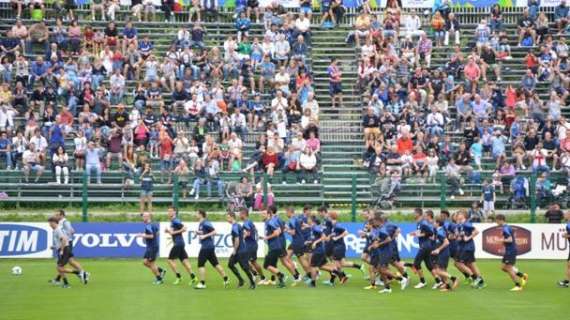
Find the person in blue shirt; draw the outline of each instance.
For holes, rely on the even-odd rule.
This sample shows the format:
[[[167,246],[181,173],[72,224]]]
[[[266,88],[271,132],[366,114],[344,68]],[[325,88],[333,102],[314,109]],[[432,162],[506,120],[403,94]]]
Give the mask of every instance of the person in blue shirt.
[[[281,230],[280,236],[280,241],[282,248],[282,253],[279,257],[279,259],[293,277],[294,281],[294,286],[301,281],[300,273],[299,273],[290,257],[287,253],[288,253],[286,245],[287,240],[286,237],[286,224],[279,216],[277,212],[277,207],[274,205],[269,206],[267,210],[271,213],[272,217],[276,222],[279,226]]]
[[[311,232],[310,237],[306,241],[306,243],[309,247],[311,251],[311,257],[310,261],[311,271],[311,279],[308,287],[316,287],[316,281],[318,276],[319,270],[322,270],[331,273],[331,280],[334,284],[334,279],[341,276],[336,268],[334,264],[328,263],[325,250],[326,251],[324,242],[326,237],[320,222],[318,218],[314,215],[309,217],[307,222]]]
[[[457,216],[458,230],[458,242],[460,250],[459,252],[458,267],[463,271],[471,273],[472,287],[480,289],[484,288],[486,285],[476,264],[475,255],[475,244],[473,239],[480,233],[471,222],[467,218],[469,214],[465,211],[460,211]]]
[[[310,275],[311,269],[310,264],[306,254],[307,252],[305,242],[308,238],[306,238],[303,228],[306,222],[304,214],[299,215],[295,215],[294,208],[290,207],[286,209],[286,214],[289,219],[286,225],[286,231],[291,237],[291,242],[288,248],[287,253],[290,258],[294,254],[297,258],[303,269],[306,273],[305,280],[307,280],[307,275],[310,279]],[[295,286],[298,282],[294,282]]]
[[[239,16],[235,23],[235,27],[237,31],[237,37],[238,43],[242,41],[242,37],[244,36],[249,37],[249,31],[251,27],[251,20],[247,16],[245,11],[242,11]]]
[[[390,244],[391,246],[391,265],[398,270],[399,273],[401,274],[404,281],[402,285],[405,290],[409,282],[409,276],[406,270],[404,262],[400,258],[398,246],[398,236],[400,233],[400,228],[395,224],[388,221],[389,220],[385,218],[384,227],[392,240]]]
[[[252,272],[260,276],[260,280],[257,285],[267,285],[269,284],[264,275],[262,266],[257,262],[258,242],[258,233],[257,229],[255,225],[249,218],[249,212],[247,208],[240,208],[240,218],[244,232],[244,241],[247,247],[248,255],[248,260],[251,267]]]
[[[569,255],[567,260],[566,273],[566,279],[562,280],[558,283],[560,287],[564,287],[566,288],[570,287],[570,252],[569,250]],[[564,215],[565,218],[567,222],[564,232],[562,233],[562,237],[568,241],[568,243],[570,248],[570,211],[567,211]]]
[[[245,234],[244,229],[237,221],[235,212],[229,210],[226,215],[226,220],[231,226],[231,236],[233,249],[228,262],[228,267],[238,279],[238,289],[244,285],[244,280],[235,265],[238,263],[248,279],[250,284],[249,289],[255,289],[256,285],[253,276],[249,263],[249,254],[246,241],[245,243]]]
[[[133,25],[131,21],[128,21],[125,26],[122,32],[122,44],[123,52],[127,52],[127,47],[133,44],[136,49],[138,47],[137,34],[138,34],[137,30]]]
[[[497,224],[502,230],[502,239],[499,240],[504,244],[504,254],[502,260],[501,270],[509,275],[515,284],[515,286],[509,291],[522,291],[528,280],[528,275],[522,272],[515,267],[517,254],[516,240],[515,233],[512,227],[506,223],[506,217],[502,214],[497,214],[495,220]]]
[[[229,280],[223,268],[220,264],[216,255],[214,238],[216,234],[216,230],[210,221],[207,220],[207,215],[206,211],[202,209],[198,209],[197,214],[196,214],[199,221],[198,231],[196,231],[201,247],[198,256],[198,269],[200,281],[195,287],[195,289],[206,289],[205,277],[206,273],[205,265],[207,261],[213,266],[223,279],[224,288],[229,286]]]
[[[338,270],[340,270],[344,267],[354,268],[359,270],[363,273],[362,265],[346,260],[346,245],[343,239],[348,235],[348,231],[338,223],[338,214],[335,212],[330,212],[329,217],[332,223],[331,241],[333,247],[332,258],[335,263]]]
[[[193,273],[185,247],[185,241],[182,235],[187,232],[187,228],[179,219],[177,209],[171,205],[168,209],[167,215],[171,223],[169,228],[165,229],[165,233],[170,235],[172,239],[173,245],[170,251],[167,262],[176,276],[176,281],[172,284],[177,285],[181,283],[181,275],[178,271],[176,265],[176,260],[179,260],[189,275],[191,279],[190,285],[195,285],[197,281],[195,274]]]
[[[417,274],[421,281],[413,288],[419,289],[426,286],[426,281],[421,267],[422,261],[431,273],[433,268],[432,264],[431,253],[434,248],[434,240],[435,230],[431,221],[433,221],[433,212],[430,210],[426,211],[425,215],[421,208],[414,209],[417,230],[412,234],[418,238],[419,249],[414,259],[413,264],[406,264],[412,267],[413,272]],[[440,282],[439,278],[435,277],[436,281],[435,286],[439,286]]]
[[[434,274],[440,277],[443,284],[440,291],[448,291],[457,288],[458,284],[458,280],[455,276],[451,276],[447,271],[450,254],[449,241],[446,226],[447,221],[445,215],[440,215],[435,222],[436,233],[435,234],[435,244],[434,249],[431,254],[433,260]]]
[[[400,282],[402,290],[404,290],[408,281],[399,275],[394,275],[389,269],[392,257],[392,244],[391,246],[392,239],[385,227],[386,220],[382,217],[380,213],[376,213],[373,222],[373,230],[371,234],[371,244],[369,248],[372,258],[371,263],[379,274],[384,284],[384,289],[379,291],[379,293],[386,294],[390,294],[392,291],[390,285],[392,279],[395,279]]]
[[[264,268],[278,278],[278,288],[285,288],[284,275],[277,267],[277,263],[280,257],[285,254],[280,236],[282,232],[282,230],[277,219],[273,219],[272,211],[266,210],[261,212],[265,225],[265,236],[260,236],[260,239],[267,240],[268,252],[264,260]]]
[[[143,262],[144,265],[151,270],[156,279],[153,283],[158,285],[163,284],[163,282],[166,271],[156,265],[156,260],[158,255],[159,249],[159,234],[159,229],[157,225],[152,223],[151,214],[148,212],[144,212],[142,215],[142,219],[144,223],[144,233],[139,233],[137,236],[145,240],[146,248],[144,255]]]
[[[332,259],[334,247],[334,244],[331,238],[332,236],[333,223],[329,216],[328,210],[326,206],[321,206],[318,210],[319,216],[322,221],[322,230],[325,236],[324,242],[325,250],[325,254],[328,259]],[[325,281],[324,284],[333,285],[334,276],[332,273],[329,281]],[[341,279],[341,282],[345,282],[349,279]]]

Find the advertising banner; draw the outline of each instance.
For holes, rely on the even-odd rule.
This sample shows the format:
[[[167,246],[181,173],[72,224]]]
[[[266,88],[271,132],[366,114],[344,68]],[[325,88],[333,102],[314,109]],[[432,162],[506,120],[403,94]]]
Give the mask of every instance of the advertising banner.
[[[87,257],[91,258],[98,257],[130,257],[137,258],[142,257],[146,248],[143,238],[138,238],[136,234],[144,232],[144,223],[74,223],[73,226],[76,232],[73,239],[74,246],[73,249],[74,255],[78,257]]]
[[[214,222],[213,225],[216,231],[216,235],[214,237],[215,250],[218,257],[229,257],[232,251],[231,226],[229,223],[218,222]],[[183,234],[187,252],[190,257],[197,257],[200,249],[200,245],[197,232],[199,223],[195,222],[185,223],[184,224],[187,228],[187,232]],[[164,232],[170,226],[170,222],[160,223],[160,257],[167,257],[173,245],[172,237]],[[265,242],[260,240],[258,243],[258,256],[263,257],[266,251],[265,246]],[[264,223],[255,223],[259,236],[264,234]]]
[[[402,0],[402,7],[405,8],[433,8],[435,0]]]
[[[52,242],[52,230],[47,223],[15,223],[0,223],[0,258],[47,258],[52,257],[52,250],[50,249]]]

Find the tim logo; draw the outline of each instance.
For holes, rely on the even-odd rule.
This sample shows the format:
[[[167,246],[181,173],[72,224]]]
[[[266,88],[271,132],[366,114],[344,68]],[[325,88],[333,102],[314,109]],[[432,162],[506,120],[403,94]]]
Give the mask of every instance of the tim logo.
[[[488,253],[493,255],[500,256],[504,255],[505,249],[504,244],[500,241],[503,239],[502,228],[498,226],[483,230],[483,250]],[[517,226],[511,226],[513,230],[516,242],[518,255],[522,255],[531,251],[531,231]]]
[[[43,251],[48,248],[48,233],[43,229],[27,225],[13,224],[0,224],[0,256],[15,256],[31,254]]]

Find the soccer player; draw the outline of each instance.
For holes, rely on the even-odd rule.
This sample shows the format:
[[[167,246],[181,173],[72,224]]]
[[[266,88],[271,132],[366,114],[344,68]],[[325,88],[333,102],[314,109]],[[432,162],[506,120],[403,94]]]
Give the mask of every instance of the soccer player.
[[[362,262],[368,265],[368,275],[364,276],[365,280],[374,279],[374,273],[375,275],[374,269],[370,263],[370,253],[368,249],[370,244],[370,237],[369,237],[372,226],[371,222],[372,216],[369,209],[364,209],[361,215],[365,222],[362,229],[358,231],[359,236],[365,240],[365,243],[363,249],[363,253],[361,254],[361,258]],[[370,286],[366,287],[365,289],[375,289],[375,282]]]
[[[559,286],[567,288],[570,287],[570,253],[569,251],[569,256],[567,261],[566,272],[566,279],[559,282]],[[567,223],[565,227],[565,232],[563,232],[562,237],[568,240],[570,246],[570,211],[567,211],[564,216],[567,221]]]
[[[324,242],[326,237],[320,225],[319,219],[314,216],[309,217],[308,223],[311,229],[311,236],[306,242],[310,247],[312,252],[310,264],[311,268],[311,279],[308,287],[316,287],[316,281],[318,276],[319,270],[322,270],[331,273],[331,282],[334,286],[334,281],[336,277],[342,278],[342,276],[334,264],[327,263],[327,261]]]
[[[163,284],[163,282],[166,271],[156,265],[156,261],[159,249],[158,242],[158,234],[159,230],[157,226],[152,223],[151,216],[150,212],[145,212],[142,214],[142,218],[145,225],[144,233],[139,233],[137,236],[145,239],[146,249],[143,260],[143,263],[145,267],[149,268],[155,277],[157,279],[152,283],[158,285]]]
[[[433,271],[436,276],[440,278],[443,284],[441,290],[442,291],[448,291],[457,287],[458,281],[455,276],[451,276],[447,271],[450,255],[450,244],[445,226],[446,221],[444,216],[440,215],[435,222],[436,231],[435,236],[435,249],[431,252],[433,261],[432,263],[433,267]]]
[[[80,279],[83,284],[87,284],[89,279],[90,274],[84,270],[73,254],[73,236],[75,231],[70,222],[66,219],[66,215],[64,209],[60,209],[56,212],[55,216],[58,220],[59,227],[60,227],[67,237],[68,241],[69,251],[69,263],[74,269],[74,270],[78,271],[77,275]],[[50,281],[55,284],[59,284],[61,279],[58,275],[54,280]]]
[[[269,206],[267,210],[271,213],[272,219],[276,220],[277,225],[280,227],[281,231],[279,236],[280,238],[280,242],[282,246],[282,252],[279,257],[279,259],[281,262],[291,274],[293,276],[295,285],[302,280],[298,271],[295,266],[293,262],[287,254],[286,243],[286,235],[285,237],[286,229],[286,225],[284,221],[278,216],[277,211],[277,207],[273,205]]]
[[[282,241],[280,237],[282,230],[277,220],[272,218],[272,213],[268,210],[262,211],[262,217],[265,223],[265,236],[261,236],[260,239],[267,241],[269,251],[266,256],[264,262],[264,268],[278,278],[278,288],[285,288],[284,274],[276,267],[280,256],[284,255]]]
[[[407,279],[405,279],[401,276],[392,274],[389,268],[392,257],[392,247],[391,242],[392,240],[384,226],[385,220],[380,214],[376,214],[373,222],[372,241],[369,249],[371,253],[372,263],[379,273],[384,284],[384,289],[379,291],[379,293],[386,294],[392,293],[390,285],[391,279],[395,279],[399,281],[403,291],[407,285]]]
[[[433,239],[435,232],[434,228],[430,220],[433,219],[433,213],[429,210],[424,217],[423,211],[420,207],[414,210],[417,229],[413,234],[414,236],[418,237],[419,246],[419,250],[415,256],[413,264],[411,265],[413,272],[417,274],[421,281],[413,288],[419,289],[426,286],[426,281],[421,266],[422,262],[424,263],[427,269],[431,272],[433,268],[432,263],[431,253],[434,249],[434,243]],[[435,277],[436,281],[435,285],[439,285],[440,281],[439,278]]]
[[[198,272],[200,281],[195,287],[195,289],[206,289],[206,285],[205,278],[206,274],[205,263],[208,262],[213,266],[223,279],[223,283],[226,288],[229,286],[229,280],[223,268],[220,264],[216,255],[215,251],[214,236],[216,235],[216,231],[211,222],[207,220],[207,215],[206,211],[202,209],[198,209],[197,213],[197,217],[199,220],[199,226],[197,232],[201,247],[198,256]]]
[[[442,209],[440,216],[445,219],[444,226],[446,230],[449,242],[450,257],[454,260],[454,266],[464,275],[465,279],[465,284],[469,286],[472,282],[472,276],[473,274],[469,268],[459,262],[460,258],[459,255],[462,250],[462,244],[458,241],[459,237],[458,232],[459,226],[457,222],[459,213],[454,213],[451,219],[448,211]]]
[[[49,225],[53,230],[53,247],[57,252],[57,258],[56,269],[58,273],[58,277],[63,280],[62,288],[70,288],[66,274],[71,273],[79,275],[79,271],[75,270],[69,270],[64,267],[69,263],[71,251],[69,244],[69,240],[67,236],[63,230],[59,225],[59,221],[57,217],[50,217],[48,220]]]
[[[471,273],[471,277],[473,281],[472,287],[480,289],[484,288],[486,285],[476,264],[475,255],[475,244],[473,238],[477,236],[479,232],[467,218],[467,214],[463,209],[457,214],[458,232],[458,242],[460,250],[459,255],[458,264],[461,270],[469,270]]]
[[[310,278],[311,270],[310,261],[307,260],[306,253],[306,248],[305,241],[309,239],[305,238],[303,227],[304,215],[295,216],[293,207],[286,208],[286,214],[289,219],[286,226],[286,232],[290,234],[292,241],[288,249],[288,256],[290,257],[292,253],[296,256],[306,274],[305,278]],[[294,282],[293,285],[295,285],[299,282]]]
[[[409,283],[409,276],[407,272],[403,261],[400,259],[398,246],[397,241],[398,235],[401,233],[399,228],[396,224],[389,222],[385,217],[384,227],[388,233],[391,239],[392,239],[390,243],[391,247],[391,260],[390,264],[398,270],[403,279],[402,287],[405,289]],[[381,217],[384,214],[380,213]]]
[[[244,281],[239,271],[235,265],[239,264],[241,268],[244,272],[250,283],[250,289],[255,289],[256,287],[252,272],[251,272],[249,264],[249,254],[245,240],[243,227],[236,221],[236,214],[232,211],[228,211],[226,217],[227,221],[231,226],[231,233],[233,249],[232,253],[229,259],[228,266],[230,270],[234,273],[238,280],[238,289],[244,285]]]
[[[322,230],[325,236],[324,242],[325,250],[325,254],[327,259],[331,259],[333,254],[334,244],[331,240],[331,235],[333,227],[332,221],[329,217],[328,210],[326,206],[321,206],[318,211],[320,218],[323,222],[322,226]],[[328,281],[324,281],[324,284],[329,285],[334,285],[334,281],[335,275],[331,273],[331,277]],[[340,281],[343,282],[347,282],[347,278]]]
[[[503,239],[501,239],[505,247],[505,252],[502,261],[501,270],[509,275],[515,284],[515,286],[509,291],[522,291],[528,279],[528,275],[520,271],[515,268],[517,252],[515,234],[511,226],[506,223],[506,217],[502,214],[497,214],[495,219],[498,226],[502,228]]]
[[[348,235],[348,231],[344,228],[338,223],[338,214],[335,212],[329,212],[329,218],[332,224],[332,228],[330,237],[332,242],[333,249],[332,250],[332,257],[335,264],[338,270],[342,270],[343,267],[355,268],[359,270],[364,273],[361,265],[350,261],[346,261],[346,245],[343,239]],[[349,278],[344,277],[340,280],[346,282]]]
[[[165,230],[165,233],[170,234],[173,242],[173,246],[170,251],[169,256],[167,261],[170,267],[176,276],[176,281],[172,284],[177,285],[181,283],[181,275],[178,271],[176,265],[176,260],[180,261],[190,277],[190,281],[189,285],[195,285],[197,281],[196,275],[193,273],[185,247],[185,243],[182,235],[187,232],[187,228],[179,219],[177,209],[171,205],[168,209],[167,215],[171,222],[170,227]]]
[[[255,225],[249,218],[249,212],[247,208],[240,208],[240,220],[242,220],[242,226],[244,230],[244,240],[247,247],[249,263],[251,267],[250,269],[255,276],[255,273],[260,276],[260,280],[257,285],[267,285],[269,284],[265,277],[263,273],[263,269],[257,261],[258,242],[258,233]]]

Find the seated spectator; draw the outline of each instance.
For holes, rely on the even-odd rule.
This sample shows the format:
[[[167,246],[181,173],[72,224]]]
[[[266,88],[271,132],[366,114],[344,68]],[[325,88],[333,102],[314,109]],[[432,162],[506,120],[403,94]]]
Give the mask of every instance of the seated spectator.
[[[27,149],[23,152],[22,159],[24,175],[24,179],[27,184],[29,181],[29,176],[32,171],[36,171],[36,176],[34,182],[38,182],[44,171],[44,166],[40,164],[43,162],[40,152],[38,152],[36,147],[34,143],[30,143]]]
[[[554,17],[557,29],[558,29],[558,35],[561,35],[566,27],[568,23],[569,8],[568,8],[565,0],[561,0],[559,4],[555,9],[554,13]]]
[[[503,31],[503,19],[502,10],[499,4],[494,4],[491,8],[490,29],[492,33],[497,33]]]
[[[47,50],[49,43],[49,30],[44,20],[36,23],[32,25],[29,29],[29,35],[28,40],[30,44],[28,48],[31,54],[31,50],[34,44],[37,43],[42,44],[44,50]]]
[[[525,9],[522,15],[519,19],[517,24],[518,30],[518,42],[519,46],[523,46],[528,47],[533,45],[536,41],[536,34],[534,21],[529,15],[529,10]]]
[[[206,168],[207,174],[207,183],[206,181],[207,189],[207,194],[210,199],[212,196],[211,190],[212,184],[215,184],[217,188],[218,196],[221,202],[223,202],[225,197],[224,190],[224,184],[222,180],[219,175],[220,173],[220,165],[217,159],[208,159],[208,167]]]
[[[445,32],[446,22],[439,11],[436,11],[431,21],[431,26],[435,36],[436,46],[442,46],[444,42],[445,36],[446,30]]]
[[[241,13],[239,13],[239,18],[235,20],[237,21],[235,23],[235,27],[237,31],[237,39],[238,43],[241,42],[242,38],[244,35],[248,37],[249,37],[249,31],[251,27],[251,21],[247,15],[245,11],[241,11]],[[236,9],[237,11],[237,7],[236,5]]]
[[[460,45],[460,32],[461,26],[454,13],[450,13],[447,20],[445,22],[445,28],[444,26],[445,34],[444,45],[447,46],[449,45],[449,40],[450,36],[453,36],[455,45]]]
[[[3,131],[2,131],[0,135],[0,158],[4,158],[6,164],[5,169],[7,170],[11,170],[13,165],[12,156],[12,142],[10,138],[8,136],[7,132]]]
[[[53,155],[52,161],[55,169],[56,183],[61,185],[61,177],[63,174],[64,180],[64,184],[69,184],[69,173],[68,156],[65,151],[63,146],[59,146],[56,151]]]
[[[447,179],[448,189],[448,194],[450,194],[450,199],[454,199],[457,194],[461,195],[465,194],[461,188],[460,167],[455,164],[455,160],[450,158],[445,171]]]
[[[318,184],[317,167],[317,158],[314,152],[308,147],[301,153],[299,160],[299,165],[301,172],[302,179],[300,183],[305,184],[307,180],[311,181],[312,180],[314,184]]]

